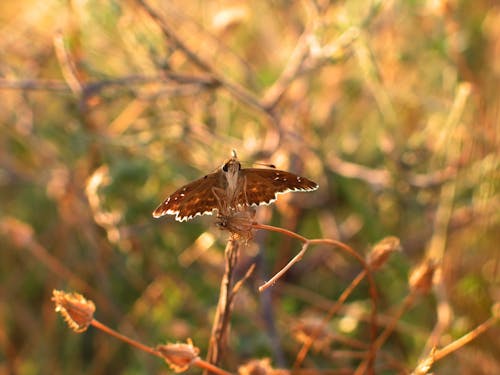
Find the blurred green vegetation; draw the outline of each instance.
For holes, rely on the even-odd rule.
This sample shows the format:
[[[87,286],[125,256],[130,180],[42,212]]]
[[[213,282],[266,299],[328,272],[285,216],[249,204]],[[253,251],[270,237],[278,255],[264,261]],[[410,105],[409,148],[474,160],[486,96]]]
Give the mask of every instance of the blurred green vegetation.
[[[274,206],[258,208],[257,221],[290,229],[308,237],[340,239],[364,255],[375,242],[391,234],[400,238],[403,248],[376,275],[380,318],[383,323],[408,294],[408,273],[423,259],[431,257],[440,263],[435,294],[420,297],[381,351],[408,370],[413,370],[438,319],[446,322],[439,345],[444,346],[489,318],[492,304],[500,299],[499,223],[500,8],[488,1],[294,2],[217,2],[185,1],[149,2],[176,37],[166,34],[137,1],[35,1],[0,2],[0,232],[2,239],[0,270],[0,374],[109,374],[170,373],[168,367],[156,358],[140,353],[93,329],[77,336],[55,313],[50,294],[54,288],[82,293],[97,304],[96,319],[149,345],[192,339],[205,357],[223,269],[223,251],[228,234],[217,230],[210,216],[179,224],[171,217],[154,220],[150,212],[174,189],[219,167],[234,147],[242,161],[269,163],[316,180],[321,188],[313,193],[283,195]],[[293,326],[309,315],[324,317],[327,302],[333,303],[361,269],[357,262],[326,246],[311,247],[302,261],[268,292],[259,295],[258,287],[298,252],[301,244],[274,233],[258,232],[242,254],[240,276],[253,261],[258,269],[239,293],[235,306],[229,351],[221,366],[230,371],[251,358],[271,357],[273,365],[290,368],[301,345],[293,339]],[[468,345],[435,365],[437,374],[500,374],[500,331],[496,326]],[[365,281],[328,325],[332,333],[367,342],[370,301]],[[303,366],[324,369],[356,368],[359,359],[335,354],[353,349],[338,339],[309,355]],[[376,373],[398,373],[379,357]],[[449,307],[449,318],[437,316],[437,305]],[[201,64],[185,53],[180,42],[200,59]]]

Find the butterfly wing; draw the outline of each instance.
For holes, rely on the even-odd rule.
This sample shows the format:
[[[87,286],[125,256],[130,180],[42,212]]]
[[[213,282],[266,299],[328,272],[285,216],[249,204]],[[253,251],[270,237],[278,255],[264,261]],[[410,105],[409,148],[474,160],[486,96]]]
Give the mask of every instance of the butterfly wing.
[[[214,209],[218,208],[218,201],[213,193],[213,189],[219,181],[219,172],[215,172],[207,175],[180,188],[163,201],[153,212],[153,217],[158,218],[168,214],[177,216],[174,219],[181,221],[189,220],[199,215],[211,214]]]
[[[283,194],[289,192],[312,191],[318,189],[318,184],[304,177],[298,176],[292,173],[275,169],[251,168],[240,170],[242,178],[244,176],[245,185],[241,190],[237,200],[240,205],[255,205],[269,204],[276,200],[278,194]]]

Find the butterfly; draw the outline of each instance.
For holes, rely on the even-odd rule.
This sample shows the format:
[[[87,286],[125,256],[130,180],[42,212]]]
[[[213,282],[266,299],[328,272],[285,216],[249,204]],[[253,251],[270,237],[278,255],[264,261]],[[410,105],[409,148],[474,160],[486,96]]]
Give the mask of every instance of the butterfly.
[[[153,212],[153,217],[157,218],[167,215],[174,215],[177,221],[189,220],[199,215],[211,214],[216,210],[228,215],[240,207],[266,205],[272,203],[277,199],[277,195],[295,191],[313,191],[318,188],[318,184],[304,177],[298,176],[292,173],[272,168],[242,168],[233,149],[233,156],[228,160],[217,170],[178,189],[162,202]]]

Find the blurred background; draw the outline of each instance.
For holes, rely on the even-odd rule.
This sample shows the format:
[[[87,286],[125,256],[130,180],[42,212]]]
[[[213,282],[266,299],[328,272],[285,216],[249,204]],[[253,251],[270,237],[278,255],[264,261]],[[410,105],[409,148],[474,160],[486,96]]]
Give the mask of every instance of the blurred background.
[[[245,167],[267,162],[320,183],[317,192],[282,195],[275,205],[258,209],[257,221],[289,229],[310,238],[338,238],[363,254],[388,234],[401,238],[402,248],[377,275],[380,319],[388,318],[408,293],[408,273],[424,259],[431,258],[440,264],[434,293],[423,297],[404,315],[382,352],[392,360],[377,362],[377,373],[401,373],[414,369],[436,324],[440,322],[440,347],[450,343],[490,317],[492,304],[500,299],[499,224],[500,7],[491,1],[268,1],[101,1],[20,0],[0,2],[0,374],[112,374],[171,373],[163,362],[131,348],[94,329],[78,335],[67,328],[50,301],[52,289],[78,291],[96,303],[96,319],[148,345],[192,339],[205,357],[223,269],[223,250],[229,234],[217,230],[210,215],[180,224],[171,217],[152,219],[151,211],[177,188],[218,168],[235,148]],[[240,292],[236,301],[229,350],[221,366],[231,371],[250,359],[269,357],[273,366],[290,368],[300,347],[296,327],[308,319],[320,318],[361,269],[359,263],[327,246],[310,247],[304,258],[276,285],[261,295],[257,288],[300,250],[300,243],[278,234],[259,231],[246,247],[240,260],[241,276],[254,261],[258,268]],[[328,326],[331,340],[308,356],[303,367],[336,370],[357,368],[351,339],[367,343],[370,302],[367,284],[363,282]],[[434,366],[435,374],[500,374],[500,331],[498,326]]]

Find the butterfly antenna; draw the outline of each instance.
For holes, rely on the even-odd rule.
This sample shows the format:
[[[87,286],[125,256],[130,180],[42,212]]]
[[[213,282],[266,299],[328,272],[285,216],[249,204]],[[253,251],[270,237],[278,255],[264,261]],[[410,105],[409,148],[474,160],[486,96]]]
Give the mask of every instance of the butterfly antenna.
[[[269,168],[276,169],[276,167],[274,164],[260,163],[256,162],[250,163],[244,161],[240,161],[246,164],[248,163],[249,164],[263,166]],[[237,154],[235,149],[232,149],[232,157],[236,159],[237,159]]]
[[[252,162],[240,161],[243,163],[247,165],[256,165],[265,167],[269,168],[276,169],[276,166],[273,164],[262,163],[256,162]]]
[[[252,164],[268,167],[267,168],[277,169],[275,168],[277,167],[273,164],[261,163],[256,163],[258,162]]]

